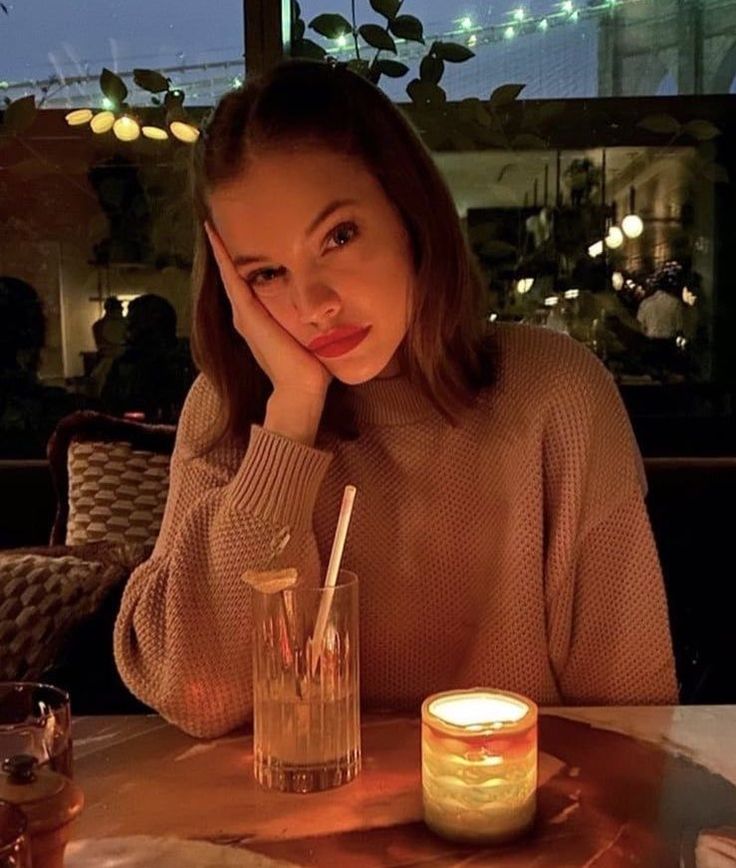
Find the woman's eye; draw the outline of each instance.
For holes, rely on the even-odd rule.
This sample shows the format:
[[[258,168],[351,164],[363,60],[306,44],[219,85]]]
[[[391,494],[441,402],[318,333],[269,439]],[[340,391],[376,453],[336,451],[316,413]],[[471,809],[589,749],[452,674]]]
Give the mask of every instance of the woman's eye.
[[[282,276],[284,272],[284,268],[265,268],[251,274],[245,280],[252,289],[261,289],[273,284],[277,279]]]
[[[337,226],[329,233],[327,246],[330,250],[335,247],[343,247],[354,239],[358,233],[357,225],[352,222],[344,222]]]

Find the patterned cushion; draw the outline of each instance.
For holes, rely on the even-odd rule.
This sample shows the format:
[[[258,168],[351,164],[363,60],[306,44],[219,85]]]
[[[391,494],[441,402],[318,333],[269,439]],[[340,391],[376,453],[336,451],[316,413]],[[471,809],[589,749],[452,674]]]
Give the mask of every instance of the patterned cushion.
[[[168,491],[170,456],[134,448],[127,442],[73,441],[69,447],[67,459],[69,479],[69,513],[65,543],[72,545],[104,539],[111,542],[153,544],[158,534]]]
[[[37,679],[53,658],[71,628],[94,612],[109,592],[128,575],[130,567],[127,561],[139,561],[146,553],[141,547],[137,552],[129,547],[115,557],[102,557],[98,560],[85,560],[75,554],[90,554],[84,547],[78,553],[46,554],[18,551],[0,551],[0,676],[0,680]]]

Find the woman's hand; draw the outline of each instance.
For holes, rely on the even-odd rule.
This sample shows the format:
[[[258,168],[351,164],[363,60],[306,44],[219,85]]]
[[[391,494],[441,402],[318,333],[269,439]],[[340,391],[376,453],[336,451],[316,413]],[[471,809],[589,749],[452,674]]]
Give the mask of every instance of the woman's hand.
[[[247,343],[258,364],[272,383],[273,392],[269,400],[264,427],[311,445],[322,413],[326,394],[332,375],[320,361],[306,349],[273,318],[236,270],[228,253],[216,230],[208,222],[204,226],[232,309],[234,326]]]

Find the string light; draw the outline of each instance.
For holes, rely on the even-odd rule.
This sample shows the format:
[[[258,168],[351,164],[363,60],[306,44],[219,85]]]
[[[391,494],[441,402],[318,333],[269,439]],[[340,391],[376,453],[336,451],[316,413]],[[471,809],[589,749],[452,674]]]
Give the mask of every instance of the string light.
[[[525,13],[523,8],[519,8],[514,11],[513,16],[516,21],[520,22],[524,21],[525,17]]]
[[[460,24],[462,28],[467,30],[471,29],[473,25],[470,17],[466,16],[461,19]]]
[[[113,127],[113,134],[121,141],[128,142],[136,140],[140,135],[140,128],[138,123],[132,118],[128,116],[123,116],[114,121]]]
[[[110,111],[102,111],[95,115],[90,122],[90,127],[95,134],[102,134],[111,130],[115,121],[115,115]]]
[[[549,21],[545,18],[540,21],[538,26],[540,30],[545,31],[547,30],[549,26]]]
[[[142,134],[147,138],[154,140],[162,141],[169,138],[168,134],[165,129],[153,126],[143,126],[141,129]]]
[[[81,125],[87,123],[92,119],[93,115],[92,111],[88,109],[78,109],[66,114],[65,119],[68,125],[73,126]]]
[[[507,39],[512,39],[516,35],[516,31],[513,26],[509,25],[504,32],[504,37]]]

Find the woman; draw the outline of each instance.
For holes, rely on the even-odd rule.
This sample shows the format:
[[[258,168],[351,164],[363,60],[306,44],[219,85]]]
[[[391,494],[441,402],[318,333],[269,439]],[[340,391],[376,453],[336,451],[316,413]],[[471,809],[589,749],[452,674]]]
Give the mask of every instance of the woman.
[[[483,328],[480,280],[471,263],[452,199],[429,155],[398,111],[378,89],[345,68],[294,60],[223,98],[196,150],[194,190],[202,228],[197,245],[195,350],[201,372],[181,415],[166,512],[154,555],[131,576],[116,625],[115,650],[121,674],[132,691],[190,734],[212,738],[248,720],[251,712],[249,589],[241,577],[245,570],[296,566],[305,580],[317,582],[327,561],[343,488],[349,481],[358,491],[343,561],[361,580],[361,686],[365,705],[413,709],[431,691],[476,683],[517,690],[545,704],[675,702],[677,695],[662,580],[643,500],[643,477],[627,417],[610,376],[588,351],[567,337],[522,326]]]

